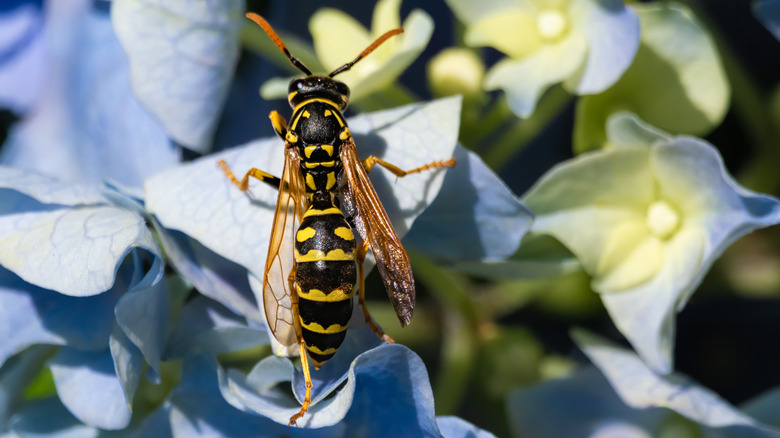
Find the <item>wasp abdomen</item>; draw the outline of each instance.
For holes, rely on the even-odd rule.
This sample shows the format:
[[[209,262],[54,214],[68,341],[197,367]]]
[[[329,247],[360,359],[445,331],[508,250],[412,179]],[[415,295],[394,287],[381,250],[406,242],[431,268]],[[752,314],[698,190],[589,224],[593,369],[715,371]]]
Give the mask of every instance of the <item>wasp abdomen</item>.
[[[306,212],[296,234],[296,287],[299,301],[298,312],[303,338],[310,356],[317,367],[329,359],[343,342],[352,312],[354,291],[357,280],[357,268],[355,255],[356,245],[354,234],[343,214],[332,202],[329,194],[325,193],[320,199],[314,199],[311,205]]]

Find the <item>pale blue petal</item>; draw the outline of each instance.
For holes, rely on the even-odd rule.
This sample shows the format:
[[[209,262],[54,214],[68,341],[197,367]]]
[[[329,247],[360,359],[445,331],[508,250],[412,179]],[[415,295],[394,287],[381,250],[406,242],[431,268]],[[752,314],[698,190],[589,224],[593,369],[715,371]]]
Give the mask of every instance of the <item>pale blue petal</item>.
[[[103,429],[115,430],[125,428],[129,423],[131,415],[130,406],[127,404],[122,386],[115,372],[113,361],[109,349],[99,352],[83,352],[67,347],[62,347],[59,352],[51,361],[50,366],[59,397],[70,412],[85,424]]]
[[[760,0],[753,3],[753,12],[757,19],[774,35],[776,39],[780,40],[780,0]]]
[[[265,326],[253,327],[248,325],[245,319],[238,316],[219,303],[202,296],[199,296],[189,302],[182,308],[176,328],[171,336],[169,357],[184,357],[189,352],[199,350],[214,355],[243,350],[268,344],[269,340]]]
[[[305,393],[305,381],[301,371],[296,372],[289,359],[275,356],[271,356],[258,363],[248,375],[237,370],[229,369],[222,378],[221,383],[223,396],[234,406],[245,411],[265,416],[285,425],[290,417],[299,410]],[[356,324],[351,324],[350,329],[337,354],[312,375],[313,386],[311,395],[314,405],[329,395],[349,377],[350,364],[363,352],[378,345],[380,339],[367,327],[356,328]],[[342,418],[350,406],[352,389],[342,396],[341,405],[330,409],[319,420],[336,415]],[[277,386],[280,382],[292,381],[295,399],[279,391]],[[285,410],[279,411],[280,402]]]
[[[161,438],[186,437],[191,438],[206,437],[210,438],[264,436],[319,437],[323,438],[340,435],[326,429],[314,430],[287,427],[273,422],[265,418],[244,413],[227,404],[220,394],[217,382],[217,374],[218,364],[214,358],[203,355],[189,357],[185,360],[181,382],[173,390],[165,404],[146,419],[139,432],[139,436]]]
[[[253,166],[279,177],[283,166],[283,142],[274,138],[253,142],[248,145],[205,157],[188,164],[163,172],[147,180],[145,187],[147,207],[159,220],[164,227],[184,232],[219,255],[245,267],[258,278],[262,279],[277,193],[275,189],[259,182],[250,184],[251,196],[240,192],[215,164],[223,158],[239,178]],[[404,169],[411,169],[426,163],[451,158],[455,150],[460,108],[460,98],[447,98],[424,104],[415,104],[391,110],[362,115],[348,121],[362,158],[374,154]],[[445,176],[445,170],[434,170],[397,179],[384,170],[376,169],[372,173],[372,180],[398,234],[403,237],[415,219],[437,196]]]
[[[152,218],[169,262],[184,277],[202,294],[223,304],[238,314],[243,315],[256,321],[263,321],[263,317],[248,283],[246,268],[232,262],[214,253],[195,240],[180,232],[164,229]]]
[[[628,406],[616,395],[603,375],[594,368],[589,367],[570,376],[549,381],[524,389],[517,390],[510,395],[507,402],[507,411],[513,436],[572,438],[579,438],[585,436],[599,436],[598,431],[615,430],[615,434],[603,436],[626,438],[650,438],[657,435],[659,424],[669,416],[669,412],[661,408],[635,409]]]
[[[440,194],[420,216],[406,237],[407,247],[446,260],[469,261],[502,259],[511,255],[516,251],[522,238],[530,227],[533,216],[496,174],[486,166],[479,156],[458,145],[454,155],[458,162],[456,166],[447,172]]]
[[[129,186],[139,186],[144,178],[178,161],[180,152],[173,146],[159,126],[138,103],[130,90],[128,65],[126,57],[114,35],[108,14],[92,8],[92,2],[80,2],[46,2],[46,15],[54,20],[44,29],[46,49],[50,54],[50,71],[39,102],[31,116],[14,125],[0,155],[0,162],[6,165],[32,170],[70,182],[100,182],[106,179],[112,179]]]
[[[579,94],[592,94],[599,93],[607,89],[619,79],[632,62],[639,46],[640,29],[638,17],[633,9],[624,5],[622,0],[575,0],[572,5],[572,14],[576,16],[573,32],[584,34],[588,42],[588,52],[586,60],[579,73],[565,81],[567,88]]]
[[[31,345],[42,344],[69,345],[82,350],[102,350],[107,346],[114,324],[113,308],[119,297],[126,289],[124,274],[120,273],[117,287],[97,296],[77,298],[29,285],[7,270],[0,268],[0,333],[6,334],[0,338],[0,365],[12,355]]]
[[[97,438],[101,435],[98,429],[83,424],[70,413],[56,396],[44,399],[32,401],[24,406],[20,411],[15,414],[10,423],[10,428],[18,437],[31,438]]]
[[[701,386],[688,377],[678,373],[662,376],[655,373],[635,354],[584,330],[579,329],[572,332],[572,336],[580,348],[604,374],[614,389],[625,403],[634,408],[663,407],[670,409],[698,423],[711,427],[741,426],[762,427],[759,423],[734,407],[711,391]]]
[[[0,108],[7,108],[16,113],[23,113],[28,111],[40,97],[40,93],[44,80],[44,71],[46,64],[42,33],[44,18],[41,1],[37,0],[24,1],[12,1],[0,15]]]
[[[334,396],[322,399],[326,394],[319,395],[319,402],[312,405],[306,415],[297,422],[300,427],[311,428],[332,426],[336,435],[343,435],[345,430],[362,430],[366,436],[439,436],[433,409],[433,397],[425,368],[421,360],[408,348],[395,344],[389,345],[385,344],[359,355],[351,364],[345,385],[339,386],[337,381],[330,388],[341,388]],[[252,373],[257,378],[244,380],[240,394],[229,390],[236,382],[227,377],[231,384],[223,383],[223,393],[228,401],[250,412],[254,411],[284,425],[300,408],[300,404],[287,397],[273,385],[289,379],[292,369],[282,363],[287,359],[273,358],[263,365],[264,372],[275,368],[271,379],[260,380],[261,372]],[[254,384],[256,393],[252,397],[250,384]],[[380,404],[371,402],[379,399],[384,401]],[[313,380],[319,371],[313,371]],[[238,375],[233,371],[232,378]],[[315,380],[314,388],[319,384]]]
[[[106,200],[94,184],[64,184],[58,180],[35,173],[12,167],[0,166],[0,188],[12,190],[46,204],[67,205],[71,206],[105,204]],[[15,204],[22,201],[13,200],[5,198],[15,194],[3,191],[0,195],[3,200],[4,207],[0,207],[0,212],[9,211],[20,211],[18,207],[14,209],[8,208],[8,204]]]
[[[159,375],[161,360],[166,343],[169,330],[170,307],[168,286],[164,278],[153,285],[151,279],[148,275],[142,282],[132,288],[121,297],[115,308],[116,321],[134,345],[139,348],[150,367]]]
[[[450,416],[439,416],[437,419],[437,424],[442,437],[445,438],[490,438],[495,436],[495,435],[477,427],[470,423],[458,417]]]
[[[116,271],[126,256],[138,248],[143,249],[154,255],[155,261],[148,275],[155,279],[162,273],[161,258],[155,240],[146,226],[144,219],[129,211],[109,206],[91,206],[80,208],[63,208],[13,213],[0,216],[0,247],[4,248],[0,253],[0,263],[29,283],[68,295],[81,297],[99,294],[109,289],[114,283]]]
[[[112,3],[112,18],[116,31],[129,58],[132,69],[131,79],[134,91],[142,103],[160,122],[168,134],[178,142],[200,152],[208,151],[239,53],[238,34],[244,23],[244,2],[240,0],[208,2],[145,0],[119,0]]]
[[[143,372],[143,355],[136,345],[127,337],[117,323],[115,326],[109,341],[109,347],[115,370],[123,391],[127,405],[131,406]]]

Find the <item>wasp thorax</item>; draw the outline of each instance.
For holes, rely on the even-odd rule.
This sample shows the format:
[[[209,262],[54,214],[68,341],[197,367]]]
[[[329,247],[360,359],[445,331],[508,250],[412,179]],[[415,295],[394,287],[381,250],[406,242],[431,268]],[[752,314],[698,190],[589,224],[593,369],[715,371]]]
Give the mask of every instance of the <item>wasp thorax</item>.
[[[308,76],[308,77],[296,79],[291,82],[289,87],[288,100],[292,108],[294,108],[304,101],[315,98],[328,100],[334,102],[342,112],[347,108],[350,94],[349,88],[343,83],[326,76]]]

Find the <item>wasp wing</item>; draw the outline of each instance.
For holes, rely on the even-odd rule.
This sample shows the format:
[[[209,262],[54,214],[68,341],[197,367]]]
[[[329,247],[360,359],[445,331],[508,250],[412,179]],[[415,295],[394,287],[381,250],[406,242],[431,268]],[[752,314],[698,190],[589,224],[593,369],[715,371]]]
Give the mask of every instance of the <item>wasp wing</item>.
[[[300,171],[300,162],[295,148],[286,147],[285,154],[284,167],[278,194],[263,281],[263,303],[267,323],[276,340],[285,348],[298,344],[292,302],[294,271],[294,236],[303,213],[303,203],[305,199],[305,191]]]
[[[408,257],[400,241],[357,153],[356,147],[352,138],[347,138],[340,148],[340,157],[343,165],[344,173],[348,183],[344,189],[346,205],[357,213],[353,218],[355,224],[363,239],[367,241],[374,255],[378,269],[396,313],[402,326],[407,326],[412,316],[415,300],[415,289],[412,271]]]

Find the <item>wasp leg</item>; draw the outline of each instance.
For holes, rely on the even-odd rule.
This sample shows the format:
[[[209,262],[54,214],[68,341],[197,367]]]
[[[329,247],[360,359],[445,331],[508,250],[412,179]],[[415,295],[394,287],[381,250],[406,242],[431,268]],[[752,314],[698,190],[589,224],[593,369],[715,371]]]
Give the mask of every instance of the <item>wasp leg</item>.
[[[256,168],[251,168],[240,181],[238,180],[224,160],[220,160],[217,164],[223,171],[233,184],[237,186],[241,191],[245,192],[249,191],[248,183],[250,176],[255,178],[277,189],[281,186],[281,180],[277,177]]]
[[[278,112],[274,110],[269,114],[269,118],[270,118],[274,129],[278,136],[283,140],[285,140],[287,133],[287,122]]]
[[[369,325],[373,332],[379,336],[383,341],[389,344],[395,343],[395,341],[389,336],[375,323],[366,306],[364,297],[365,293],[364,262],[369,246],[366,241],[362,241],[359,246],[356,253],[356,260],[358,267],[358,303],[362,309],[365,320]]]
[[[313,386],[309,366],[308,355],[305,343],[302,336],[302,330],[299,318],[299,299],[294,285],[295,273],[295,267],[292,268],[288,276],[288,286],[291,293],[291,302],[294,318],[294,324],[300,353],[301,363],[305,381],[306,388],[305,392],[304,401],[299,412],[292,416],[288,422],[288,426],[292,426],[296,424],[297,420],[303,417],[308,410],[311,402],[311,390]]]
[[[313,385],[309,368],[307,352],[304,342],[301,336],[298,336],[298,341],[300,352],[301,362],[305,380],[306,388],[304,400],[303,404],[299,412],[292,416],[288,422],[288,426],[292,426],[296,424],[297,420],[303,417],[306,412],[307,412],[311,402],[311,390]]]
[[[377,163],[398,177],[403,177],[410,174],[417,173],[430,169],[449,167],[454,167],[457,162],[453,157],[447,160],[438,160],[410,170],[403,170],[396,166],[377,157],[372,155],[367,158],[363,161],[363,165],[368,173]]]

